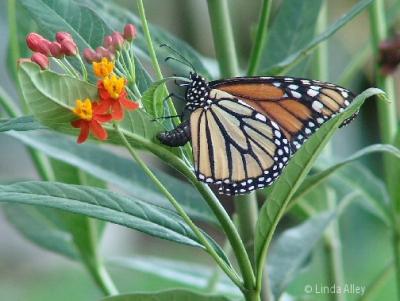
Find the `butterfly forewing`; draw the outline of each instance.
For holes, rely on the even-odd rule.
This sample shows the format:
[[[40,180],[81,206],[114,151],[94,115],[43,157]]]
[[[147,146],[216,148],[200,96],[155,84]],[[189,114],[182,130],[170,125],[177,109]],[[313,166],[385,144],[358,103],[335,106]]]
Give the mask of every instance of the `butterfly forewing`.
[[[318,81],[285,77],[243,77],[211,82],[210,87],[230,94],[245,102],[255,110],[265,115],[277,123],[291,144],[293,153],[303,144],[305,140],[319,128],[321,124],[345,109],[353,100],[354,96],[349,90],[343,88],[329,83],[325,83]]]
[[[227,94],[214,91],[212,103],[205,108],[199,108],[192,113],[190,119],[195,168],[198,179],[207,183],[213,183],[220,184],[220,192],[227,194],[234,194],[243,193],[266,186],[273,182],[287,162],[290,155],[289,143],[278,126],[263,115],[259,113],[245,103]]]

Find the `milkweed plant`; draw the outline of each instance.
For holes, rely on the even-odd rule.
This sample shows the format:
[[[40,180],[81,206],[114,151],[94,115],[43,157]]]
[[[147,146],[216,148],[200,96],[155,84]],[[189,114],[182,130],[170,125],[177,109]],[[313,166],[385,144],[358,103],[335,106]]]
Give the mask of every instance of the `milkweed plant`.
[[[396,106],[394,71],[400,61],[398,37],[389,37],[389,30],[396,20],[392,13],[400,11],[398,5],[382,0],[358,0],[335,21],[328,23],[327,13],[336,3],[320,0],[284,1],[260,0],[259,19],[254,21],[255,30],[247,29],[252,41],[250,55],[238,64],[233,28],[229,12],[231,3],[226,0],[207,0],[209,20],[211,27],[216,58],[206,58],[188,44],[163,28],[149,24],[142,0],[136,0],[138,15],[112,1],[19,0],[8,1],[9,49],[8,72],[14,81],[18,97],[11,97],[3,86],[0,90],[0,131],[25,145],[40,178],[23,182],[12,179],[0,185],[0,200],[10,223],[34,244],[78,262],[85,268],[105,300],[347,300],[395,300],[400,294],[400,182],[400,131]],[[159,143],[157,135],[178,125],[181,120],[182,103],[172,96],[184,93],[173,81],[186,81],[192,69],[209,80],[239,76],[294,76],[331,82],[329,53],[335,51],[338,43],[327,44],[335,33],[362,13],[369,13],[370,40],[363,53],[352,53],[337,83],[352,89],[352,79],[359,76],[361,68],[370,57],[374,65],[369,79],[378,87],[356,92],[357,96],[348,108],[320,127],[289,160],[280,177],[268,188],[235,197],[221,197],[209,186],[198,181],[194,172],[191,145],[174,148]],[[347,246],[342,242],[344,214],[352,208],[364,208],[383,225],[389,235],[375,238],[377,243],[387,245],[391,252],[368,270],[369,276],[363,284],[353,280],[342,251]],[[200,263],[194,256],[178,260],[142,256],[135,261],[130,258],[104,258],[99,249],[107,223],[114,223],[156,237],[160,250],[167,241],[189,247],[187,251],[197,255],[196,247],[210,257],[209,264]],[[381,143],[367,146],[344,159],[332,152],[336,148],[330,140],[341,124],[360,109],[367,98],[375,98],[377,124],[368,123],[366,131],[373,127],[379,128]],[[122,286],[108,270],[122,267],[152,274],[151,289]],[[382,156],[382,166],[371,168],[358,160],[375,152]],[[313,277],[308,272],[315,261],[323,256],[323,269]],[[158,281],[167,277],[174,284],[167,288],[156,285]],[[346,227],[359,227],[356,223],[346,218]],[[144,271],[138,260],[151,267]],[[122,156],[116,149],[126,149],[126,156]],[[370,262],[362,262],[359,266],[368,267]],[[51,230],[63,234],[50,236]]]

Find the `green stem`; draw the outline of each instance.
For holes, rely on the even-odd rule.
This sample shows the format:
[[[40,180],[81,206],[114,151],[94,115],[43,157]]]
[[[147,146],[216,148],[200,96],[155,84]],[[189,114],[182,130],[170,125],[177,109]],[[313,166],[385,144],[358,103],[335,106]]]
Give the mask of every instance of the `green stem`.
[[[11,59],[13,63],[12,66],[12,74],[14,79],[18,82],[17,71],[17,61],[20,57],[20,50],[18,40],[18,32],[16,12],[16,0],[9,0],[8,2],[7,9],[8,9],[7,13],[8,23],[9,39],[9,43]]]
[[[252,279],[254,282],[254,276],[249,258],[248,257],[244,246],[240,238],[240,236],[234,224],[226,211],[212,191],[208,186],[198,181],[191,169],[183,160],[159,145],[156,144],[138,135],[119,129],[122,133],[136,144],[141,145],[182,174],[199,192],[205,200],[219,222],[231,245],[242,274],[245,279]],[[245,280],[245,285],[250,284]]]
[[[376,80],[378,87],[385,91],[392,103],[378,103],[378,112],[381,138],[384,143],[392,144],[397,131],[397,117],[395,95],[395,88],[394,79],[388,76],[384,76],[380,73],[378,64],[376,64]],[[397,169],[396,171],[397,164],[389,157],[384,155],[384,168],[386,183],[390,195],[392,200],[393,213],[392,220],[392,228],[393,236],[392,243],[396,273],[396,283],[398,299],[400,301],[400,241],[398,217],[400,212],[400,200],[396,198],[396,191],[399,184],[395,182]],[[370,18],[373,46],[375,53],[375,57],[378,58],[379,52],[379,44],[387,38],[387,23],[385,13],[384,0],[375,0],[370,7]]]
[[[328,259],[327,266],[329,271],[330,281],[329,285],[333,285],[333,284],[337,287],[343,288],[345,283],[344,278],[343,264],[342,251],[339,228],[339,213],[338,217],[332,221],[330,226],[329,226],[325,235],[325,246],[327,254]],[[328,208],[333,211],[337,208],[336,196],[333,190],[329,189],[327,198],[328,204]],[[345,294],[331,294],[331,299],[337,301],[345,301]]]
[[[80,252],[83,257],[83,262],[86,266],[89,272],[98,286],[103,292],[106,296],[115,295],[119,293],[115,285],[107,271],[102,260],[99,255],[97,245],[98,247],[97,236],[98,238],[97,229],[97,220],[90,218],[86,217],[84,222],[88,223],[86,227],[88,236],[89,244],[85,244],[85,246],[89,245],[90,250],[85,249]]]
[[[16,106],[10,95],[0,86],[0,107],[2,107],[7,115],[11,117],[16,117],[21,115],[20,109]]]
[[[260,16],[257,28],[256,36],[253,44],[250,56],[250,61],[248,69],[248,75],[254,75],[257,73],[258,69],[261,59],[262,55],[262,51],[266,45],[268,33],[268,24],[270,15],[271,7],[272,0],[263,0]]]
[[[243,290],[243,287],[241,281],[236,274],[220,257],[215,250],[211,245],[209,241],[203,234],[200,230],[189,217],[181,206],[172,195],[164,186],[147,166],[130,144],[121,129],[115,123],[114,127],[121,139],[123,143],[133,158],[150,178],[157,187],[167,198],[173,206],[177,212],[191,229],[205,248],[210,255],[216,262],[226,274],[237,286]]]
[[[207,0],[208,8],[211,24],[215,49],[220,71],[222,77],[228,77],[237,76],[239,73],[235,44],[234,45],[233,33],[229,13],[229,8],[226,0]]]
[[[148,50],[157,79],[158,80],[162,80],[163,78],[162,72],[160,67],[158,61],[155,50],[153,45],[151,36],[147,20],[145,15],[145,11],[143,3],[143,0],[137,0],[137,3],[141,20],[142,25],[146,41]],[[172,115],[177,115],[177,113],[173,103],[171,99],[168,100],[168,104],[171,114]],[[173,119],[175,123],[175,124],[179,124],[180,122],[179,118],[177,117]],[[165,95],[169,94],[165,84],[163,86],[165,91]]]
[[[229,8],[226,0],[207,0],[208,8],[213,36],[215,49],[221,76],[231,77],[238,75],[239,71],[233,34],[229,12]],[[241,233],[241,238],[245,240],[245,248],[240,237],[235,237],[235,243],[238,244],[237,239],[241,243],[237,246],[241,249],[237,249],[233,244],[232,246],[241,269],[245,287],[247,291],[245,294],[247,300],[254,300],[249,298],[253,295],[255,284],[255,278],[249,255],[254,253],[251,245],[255,244],[249,240],[254,241],[254,229],[257,216],[257,210],[254,214],[254,208],[257,208],[255,196],[246,196],[241,198],[241,210],[236,210],[239,222],[239,225],[247,227],[244,229],[239,226]],[[247,226],[249,222],[252,226],[248,227]],[[247,235],[251,232],[253,234]],[[245,231],[246,235],[243,236]]]
[[[153,44],[148,24],[145,13],[144,5],[143,4],[143,0],[137,0],[137,3],[141,20],[142,25],[150,57],[152,62],[153,68],[155,70],[156,76],[158,80],[162,80],[163,76],[161,71]],[[178,116],[176,109],[171,98],[168,98],[167,102],[170,114],[173,116]],[[186,144],[183,148],[182,152],[181,157],[185,156],[189,158],[191,157],[192,151],[190,144]],[[180,124],[180,119],[181,118],[177,117],[172,118],[172,122],[176,125]],[[165,97],[169,94],[168,90],[165,84],[163,84],[164,93]]]
[[[77,57],[80,63],[83,79],[85,81],[87,81],[88,77],[88,73],[85,65],[79,53],[78,53],[76,57]]]
[[[258,214],[258,206],[256,196],[254,193],[247,195],[239,195],[234,198],[235,207],[235,211],[237,218],[237,226],[238,230],[246,249],[248,255],[252,263],[254,269],[254,239],[256,227],[256,223]]]

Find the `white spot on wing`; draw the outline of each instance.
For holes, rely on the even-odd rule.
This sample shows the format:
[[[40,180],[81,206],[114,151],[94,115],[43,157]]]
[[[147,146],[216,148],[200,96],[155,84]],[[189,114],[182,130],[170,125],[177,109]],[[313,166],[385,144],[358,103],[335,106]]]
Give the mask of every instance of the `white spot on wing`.
[[[263,114],[257,113],[255,116],[255,118],[261,121],[266,122],[266,118]]]
[[[318,95],[320,93],[317,91],[312,89],[308,89],[307,92],[308,95],[312,97],[314,97]]]
[[[323,108],[323,104],[322,103],[318,101],[314,101],[312,104],[312,107],[315,111],[320,112],[321,112],[322,108]]]

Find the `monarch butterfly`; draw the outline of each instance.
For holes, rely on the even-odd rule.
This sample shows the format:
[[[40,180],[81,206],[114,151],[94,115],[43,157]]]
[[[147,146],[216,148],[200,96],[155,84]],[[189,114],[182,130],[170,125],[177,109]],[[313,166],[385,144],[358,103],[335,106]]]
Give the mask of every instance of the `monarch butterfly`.
[[[209,82],[194,71],[190,76],[185,95],[186,105],[184,111],[189,113],[189,119],[183,122],[173,130],[160,133],[157,138],[164,144],[170,146],[181,146],[191,140],[193,151],[195,173],[198,179],[206,183],[218,184],[220,193],[230,195],[241,194],[270,185],[278,178],[289,159],[314,132],[324,123],[346,108],[354,98],[354,94],[345,88],[329,83],[313,80],[288,77],[240,77]],[[356,114],[340,125],[346,125],[354,118]]]

